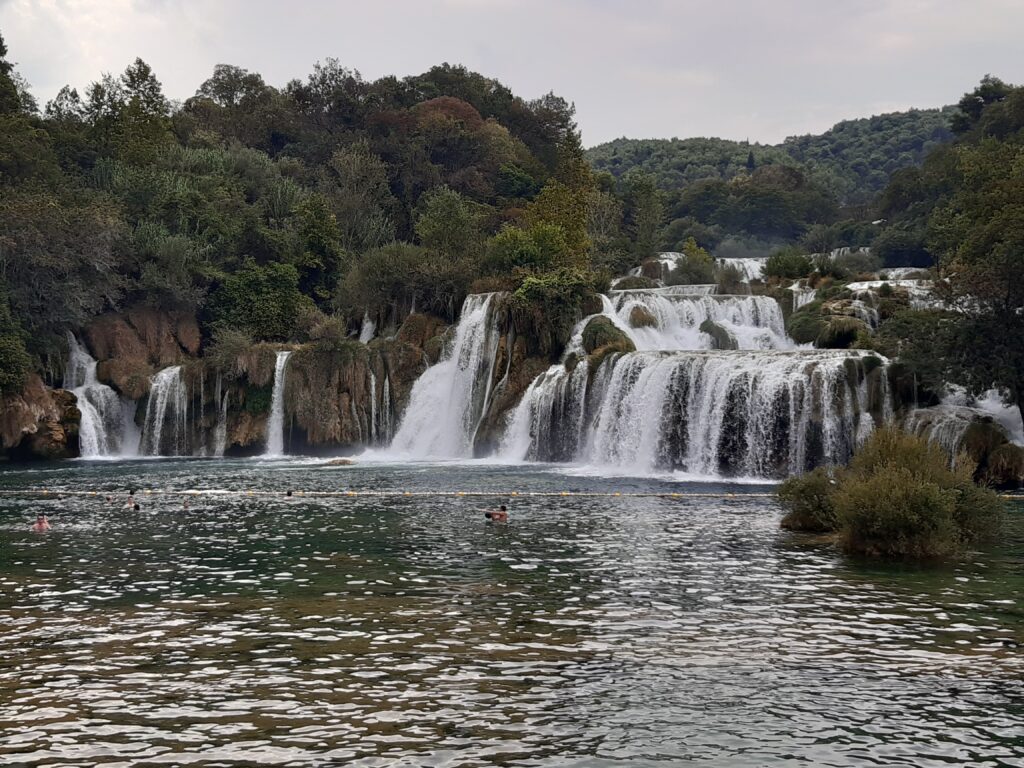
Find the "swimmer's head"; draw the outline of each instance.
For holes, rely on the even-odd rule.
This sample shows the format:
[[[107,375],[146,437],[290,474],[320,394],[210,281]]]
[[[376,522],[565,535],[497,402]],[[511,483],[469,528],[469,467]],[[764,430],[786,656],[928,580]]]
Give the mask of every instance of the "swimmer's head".
[[[487,511],[487,512],[484,513],[485,519],[491,519],[492,517],[492,512]]]
[[[137,503],[135,503],[133,507],[134,512],[135,511],[139,511],[140,509],[140,505]]]
[[[502,512],[506,512],[507,510],[507,509],[505,505],[501,505],[500,507],[500,511]]]

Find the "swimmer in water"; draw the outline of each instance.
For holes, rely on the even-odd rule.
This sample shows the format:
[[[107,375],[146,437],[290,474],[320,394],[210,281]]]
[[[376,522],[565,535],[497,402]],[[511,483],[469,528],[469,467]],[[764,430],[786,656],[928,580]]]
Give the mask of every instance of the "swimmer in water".
[[[40,533],[51,530],[51,526],[45,513],[39,513],[34,524],[31,529],[35,532]]]
[[[485,511],[484,515],[486,519],[496,523],[508,523],[508,513],[505,505],[501,505],[498,511]]]

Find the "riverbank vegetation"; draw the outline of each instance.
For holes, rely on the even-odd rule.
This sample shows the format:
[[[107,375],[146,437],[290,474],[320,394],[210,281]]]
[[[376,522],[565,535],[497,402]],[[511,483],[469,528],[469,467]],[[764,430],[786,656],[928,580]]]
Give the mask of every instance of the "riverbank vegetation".
[[[996,493],[973,482],[974,465],[965,453],[951,464],[948,455],[939,446],[894,428],[883,428],[874,433],[856,453],[848,468],[819,468],[809,473],[786,480],[779,488],[779,500],[787,511],[781,525],[790,530],[830,534],[846,553],[873,557],[932,558],[955,556],[977,542],[993,535],[1004,511]]]

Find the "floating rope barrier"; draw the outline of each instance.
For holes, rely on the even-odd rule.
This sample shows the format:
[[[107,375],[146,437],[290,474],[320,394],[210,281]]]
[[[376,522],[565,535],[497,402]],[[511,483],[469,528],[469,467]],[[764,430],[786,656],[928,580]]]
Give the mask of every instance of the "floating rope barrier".
[[[134,498],[167,495],[221,497],[230,496],[277,498],[366,497],[374,498],[415,497],[479,498],[538,498],[561,497],[610,498],[741,498],[774,497],[774,493],[759,492],[739,493],[717,492],[669,492],[661,491],[633,492],[549,491],[510,491],[506,490],[484,491],[407,491],[400,490],[278,491],[224,489],[135,489]],[[0,489],[0,495],[11,496],[49,497],[56,498],[72,496],[97,497],[115,496],[123,499],[128,493],[124,490],[57,490],[35,489]]]
[[[694,492],[642,491],[605,492],[599,491],[513,491],[506,490],[480,491],[337,490],[333,491],[291,490],[187,489],[135,489],[135,497],[156,496],[199,496],[218,497],[235,496],[273,498],[331,498],[335,497],[364,498],[400,498],[435,497],[458,498],[548,498],[552,497],[589,498],[733,498],[737,499],[776,497],[775,492]],[[0,489],[0,496],[16,496],[60,498],[73,496],[92,497],[116,496],[123,499],[127,492],[123,489],[97,490]],[[1003,499],[1024,501],[1024,494],[1013,494],[1005,493],[998,496]]]

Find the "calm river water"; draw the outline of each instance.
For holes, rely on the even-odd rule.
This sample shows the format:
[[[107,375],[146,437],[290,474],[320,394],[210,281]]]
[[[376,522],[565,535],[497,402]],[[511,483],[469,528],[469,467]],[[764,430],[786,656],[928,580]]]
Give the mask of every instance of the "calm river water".
[[[0,471],[0,765],[15,766],[637,766],[641,765],[1024,766],[1024,506],[1017,505],[1000,544],[949,567],[885,568],[848,561],[820,542],[778,530],[780,511],[772,500],[743,495],[765,487],[701,485],[570,476],[539,468],[480,465],[334,466],[299,461],[168,461],[64,463]],[[285,497],[285,491],[350,489],[672,491],[723,490],[737,495],[723,498],[507,497],[513,517],[507,526],[485,524],[476,498]],[[28,526],[39,509],[51,513],[52,532],[33,535]],[[141,512],[124,509],[129,486],[161,492],[140,495]],[[186,497],[185,489],[235,490],[242,493]],[[46,488],[51,495],[30,498],[13,491]],[[98,496],[64,495],[68,489],[102,491]]]

